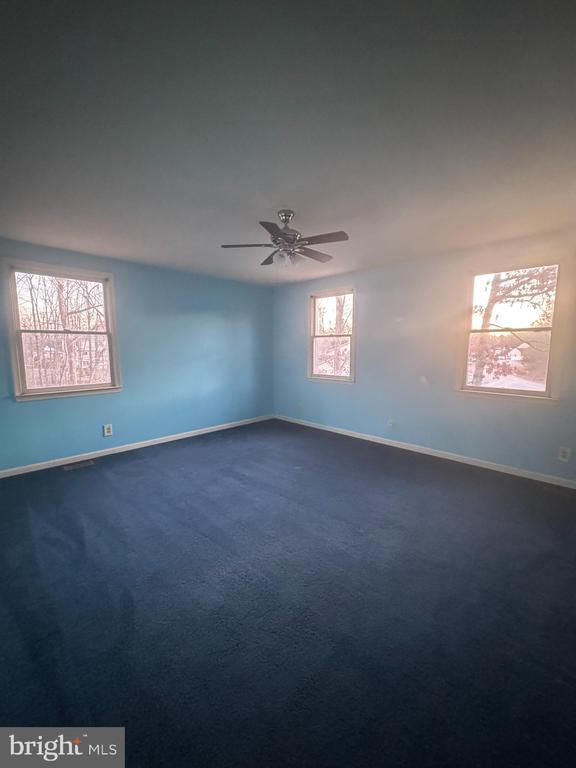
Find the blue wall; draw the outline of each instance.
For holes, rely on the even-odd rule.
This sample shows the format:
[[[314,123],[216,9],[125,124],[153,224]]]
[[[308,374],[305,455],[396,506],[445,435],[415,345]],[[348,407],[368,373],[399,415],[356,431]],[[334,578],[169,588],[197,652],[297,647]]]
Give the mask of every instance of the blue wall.
[[[562,240],[479,251],[447,258],[398,262],[376,269],[275,288],[275,408],[277,414],[369,434],[540,473],[576,479],[576,342],[574,244]],[[459,391],[466,344],[466,318],[473,274],[555,262],[561,262],[553,345],[556,359],[553,382],[558,400],[550,401],[502,395],[476,394]],[[353,287],[356,291],[357,364],[355,384],[307,379],[308,331],[308,296],[314,290]],[[557,462],[558,446],[570,446],[574,456],[569,464]]]
[[[13,467],[87,452],[272,413],[271,345],[271,290],[263,287],[69,252],[0,240],[1,289],[0,294],[0,469]],[[14,401],[7,330],[6,264],[11,259],[70,265],[113,273],[115,282],[119,352],[123,392],[24,402]],[[102,424],[113,423],[114,437],[102,438]]]
[[[576,319],[574,242],[547,242],[480,251],[448,258],[392,263],[377,269],[271,288],[0,240],[0,266],[11,258],[68,265],[110,272],[115,276],[120,361],[124,388],[120,393],[15,403],[13,396],[5,306],[0,306],[0,469],[52,459],[192,430],[197,428],[274,413],[569,479],[576,479],[576,456],[567,465],[556,461],[558,446],[567,445],[576,453]],[[466,341],[464,330],[472,277],[479,273],[560,261],[561,265],[554,338],[554,383],[556,399],[552,401],[497,395],[462,393],[459,388]],[[311,291],[352,286],[356,290],[357,354],[356,383],[325,382],[307,379],[308,333],[308,298]],[[102,438],[103,423],[113,423],[114,438]],[[6,301],[6,291],[1,290],[0,305]]]

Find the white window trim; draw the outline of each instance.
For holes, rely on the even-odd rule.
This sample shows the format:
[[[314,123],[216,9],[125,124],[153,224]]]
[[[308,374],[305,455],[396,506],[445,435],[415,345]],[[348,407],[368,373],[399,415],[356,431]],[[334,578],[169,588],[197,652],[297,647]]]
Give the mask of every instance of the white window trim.
[[[10,344],[15,400],[22,401],[119,392],[122,388],[118,355],[115,302],[114,279],[111,273],[99,272],[61,265],[15,261],[11,261],[8,266],[8,273],[10,320]],[[15,275],[16,272],[25,272],[99,282],[103,283],[103,288],[111,371],[111,384],[95,385],[78,385],[65,387],[38,389],[27,389],[24,368]]]
[[[308,320],[308,378],[313,380],[334,382],[351,383],[355,383],[356,351],[356,329],[357,315],[355,290],[352,288],[343,288],[315,292],[309,295]],[[352,329],[352,333],[350,336],[350,376],[337,376],[314,374],[313,369],[314,341],[315,337],[314,331],[315,329],[315,299],[344,295],[345,294],[352,294],[353,298]],[[335,335],[340,336],[343,334],[336,334]]]
[[[506,267],[499,266],[492,269],[487,268],[483,271],[474,270],[468,273],[468,282],[464,342],[464,352],[461,357],[462,361],[458,387],[460,392],[476,395],[485,395],[545,402],[554,402],[558,400],[555,387],[557,368],[557,335],[556,320],[558,312],[558,298],[560,282],[560,276],[562,272],[562,259],[555,258],[543,263],[534,263],[530,261],[528,265],[522,265],[515,262],[514,266]],[[553,265],[557,266],[557,276],[554,309],[550,326],[546,326],[550,330],[551,338],[545,391],[522,390],[492,387],[480,387],[467,384],[467,370],[469,343],[472,325],[474,282],[476,277],[484,274],[510,272],[525,269],[530,269]]]

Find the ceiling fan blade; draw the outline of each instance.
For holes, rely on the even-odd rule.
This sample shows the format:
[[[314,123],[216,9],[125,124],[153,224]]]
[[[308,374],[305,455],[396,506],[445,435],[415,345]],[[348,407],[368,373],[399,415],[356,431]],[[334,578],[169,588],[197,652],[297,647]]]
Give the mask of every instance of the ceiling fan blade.
[[[271,265],[273,262],[274,256],[278,253],[278,249],[274,251],[262,262],[261,261],[261,265]]]
[[[270,235],[274,236],[278,236],[282,234],[282,231],[276,223],[264,221],[260,221],[259,223]]]
[[[309,237],[303,237],[302,240],[306,245],[345,241],[349,240],[349,237],[347,233],[343,231],[337,231],[335,232],[327,233]]]
[[[326,262],[332,259],[332,256],[310,248],[301,246],[297,248],[297,253],[301,254],[321,262]]]
[[[270,248],[275,247],[271,244],[227,244],[225,245],[221,245],[222,248],[245,248],[262,247],[266,247]]]

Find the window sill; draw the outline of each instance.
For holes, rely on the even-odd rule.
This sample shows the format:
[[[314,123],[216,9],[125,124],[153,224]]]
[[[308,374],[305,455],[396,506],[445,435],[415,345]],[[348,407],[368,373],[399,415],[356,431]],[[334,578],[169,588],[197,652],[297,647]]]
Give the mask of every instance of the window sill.
[[[326,376],[309,374],[308,377],[309,380],[334,382],[347,383],[355,383],[355,377]]]
[[[528,400],[532,402],[537,401],[547,403],[558,403],[560,398],[548,395],[542,395],[526,393],[501,391],[477,389],[458,387],[457,391],[466,394],[508,398],[506,399],[513,398],[523,400]]]
[[[19,394],[14,397],[17,402],[23,402],[35,400],[40,400],[81,396],[115,393],[122,391],[123,387],[119,385],[116,386],[88,389],[51,392],[35,392],[23,394]]]

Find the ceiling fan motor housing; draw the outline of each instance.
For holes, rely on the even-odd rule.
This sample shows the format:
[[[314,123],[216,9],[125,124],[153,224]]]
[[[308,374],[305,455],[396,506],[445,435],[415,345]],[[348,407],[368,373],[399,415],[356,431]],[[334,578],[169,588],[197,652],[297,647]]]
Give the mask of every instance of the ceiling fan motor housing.
[[[294,216],[294,211],[291,209],[280,209],[278,212],[278,216],[283,225],[279,235],[272,238],[273,243],[282,251],[290,252],[295,247],[300,238],[300,233],[296,230],[288,227]]]

